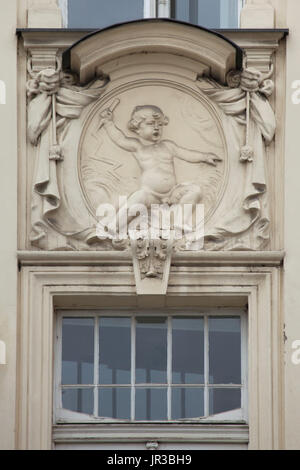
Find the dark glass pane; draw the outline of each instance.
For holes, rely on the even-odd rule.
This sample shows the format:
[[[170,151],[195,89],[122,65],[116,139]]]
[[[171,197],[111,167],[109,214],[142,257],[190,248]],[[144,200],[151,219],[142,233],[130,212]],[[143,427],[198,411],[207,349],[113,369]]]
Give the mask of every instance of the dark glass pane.
[[[209,414],[211,415],[225,412],[241,408],[241,389],[226,389],[209,389]]]
[[[141,389],[137,388],[136,391],[136,410],[135,419],[138,420],[152,421],[167,420],[167,389]]]
[[[94,392],[92,388],[86,389],[66,389],[62,390],[62,404],[63,408],[72,411],[92,415],[94,408]]]
[[[130,419],[131,392],[130,388],[106,388],[99,390],[99,410],[98,414],[102,417],[110,417],[116,419]]]
[[[94,318],[75,318],[65,317],[63,318],[62,333],[62,384],[93,384],[94,378]]]
[[[227,318],[221,317],[211,317],[209,320],[209,382],[212,384],[227,384],[231,383],[236,384],[241,384],[241,333],[240,318],[238,317]]]
[[[204,323],[203,318],[173,318],[172,323],[172,379],[173,383],[178,383],[197,384],[204,383]]]
[[[175,5],[175,18],[181,21],[188,22],[209,28],[237,28],[239,23],[238,0],[176,0]]]
[[[143,18],[144,3],[143,0],[69,0],[68,7],[68,28],[90,28],[101,29],[116,23],[120,23]]]
[[[204,413],[204,388],[172,388],[172,419],[178,419],[203,417]]]
[[[131,318],[99,318],[99,380],[100,384],[129,384],[131,381]]]
[[[136,383],[167,383],[167,318],[138,318],[136,326]]]

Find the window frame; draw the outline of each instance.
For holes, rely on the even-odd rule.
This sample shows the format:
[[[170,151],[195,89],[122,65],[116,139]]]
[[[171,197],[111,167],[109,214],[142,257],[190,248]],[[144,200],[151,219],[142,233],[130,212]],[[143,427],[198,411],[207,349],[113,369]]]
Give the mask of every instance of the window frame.
[[[149,301],[136,294],[132,271],[130,254],[111,258],[104,252],[81,253],[77,252],[18,252],[18,259],[22,267],[20,275],[19,349],[17,416],[19,424],[16,437],[18,449],[51,449],[57,444],[71,442],[147,442],[151,439],[164,443],[205,442],[247,443],[249,449],[280,449],[284,444],[282,409],[283,398],[281,385],[283,374],[281,357],[283,320],[281,306],[280,288],[282,280],[281,267],[285,252],[268,252],[212,253],[188,253],[174,256],[175,267],[171,270],[167,295],[155,301],[157,307],[190,306],[199,309],[206,306],[225,307],[244,307],[248,304],[249,354],[248,371],[249,425],[182,425],[145,425],[134,428],[128,425],[120,424],[63,425],[53,426],[53,386],[55,330],[55,311],[61,309],[102,309],[108,306],[148,307]]]
[[[209,308],[197,310],[193,309],[160,309],[154,310],[121,308],[121,309],[106,308],[104,309],[86,310],[60,309],[56,311],[56,324],[54,354],[54,389],[53,412],[53,424],[58,425],[68,423],[124,423],[134,427],[143,424],[154,424],[161,423],[166,424],[175,423],[179,424],[192,423],[202,424],[213,423],[248,424],[248,316],[244,308]],[[102,417],[96,416],[98,398],[97,393],[100,388],[112,388],[113,385],[100,385],[98,378],[99,356],[99,341],[97,344],[99,321],[100,316],[106,317],[127,317],[131,318],[131,370],[131,382],[128,386],[131,392],[131,401],[130,405],[131,415],[131,420]],[[172,347],[170,340],[170,317],[186,317],[204,318],[204,333],[205,337],[204,344],[204,364],[205,384],[173,384],[171,379]],[[134,379],[135,365],[135,317],[167,317],[168,374],[167,384],[136,384]],[[236,317],[241,318],[241,384],[209,384],[208,360],[209,360],[208,317]],[[61,385],[62,357],[62,321],[64,317],[77,318],[94,318],[94,384]],[[134,392],[140,388],[150,388],[159,389],[163,387],[167,389],[168,419],[159,421],[149,420],[133,420],[133,410],[135,405]],[[187,388],[196,386],[204,389],[204,404],[205,416],[198,418],[171,419],[171,388]],[[241,408],[209,416],[209,390],[215,388],[241,388]],[[93,388],[94,398],[94,416],[63,409],[61,401],[63,388],[75,389]],[[117,388],[119,384],[114,384],[113,387]]]

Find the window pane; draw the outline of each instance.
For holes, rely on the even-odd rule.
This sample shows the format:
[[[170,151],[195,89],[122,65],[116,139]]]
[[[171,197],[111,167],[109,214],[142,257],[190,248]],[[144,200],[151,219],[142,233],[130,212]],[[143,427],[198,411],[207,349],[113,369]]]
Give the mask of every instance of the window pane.
[[[209,28],[237,28],[239,24],[239,0],[176,0],[175,7],[175,18],[179,20],[196,24]]]
[[[204,413],[204,388],[172,388],[172,419],[177,419],[192,418],[203,417]]]
[[[68,5],[68,28],[90,28],[101,29],[116,23],[120,23],[143,18],[144,4],[143,0],[69,0]]]
[[[131,381],[131,318],[99,318],[99,378],[100,384],[129,384]]]
[[[71,411],[88,414],[93,414],[94,404],[94,395],[92,387],[87,389],[66,389],[62,390],[62,404],[63,408]]]
[[[202,318],[173,318],[172,323],[172,379],[173,383],[178,383],[197,384],[204,383],[204,322]]]
[[[241,331],[240,318],[238,317],[231,318],[211,317],[209,320],[209,382],[212,384],[241,384]]]
[[[209,411],[210,415],[221,413],[241,408],[241,389],[230,389],[210,389],[209,394]]]
[[[136,389],[136,409],[135,420],[141,420],[150,421],[167,420],[167,389]]]
[[[94,318],[63,318],[62,335],[62,384],[93,384],[94,378]]]
[[[136,383],[167,383],[167,318],[151,317],[153,318],[138,318],[136,326]]]
[[[106,388],[99,390],[99,416],[104,417],[110,417],[116,419],[130,419],[130,414],[131,392],[130,388]]]

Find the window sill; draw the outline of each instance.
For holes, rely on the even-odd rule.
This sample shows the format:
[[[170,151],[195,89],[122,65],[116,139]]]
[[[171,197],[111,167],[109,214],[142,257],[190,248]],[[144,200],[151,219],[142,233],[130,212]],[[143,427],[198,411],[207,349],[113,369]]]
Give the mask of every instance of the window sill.
[[[212,425],[216,425],[231,424],[235,425],[240,424],[246,424],[247,422],[243,415],[242,409],[237,409],[205,417],[194,418],[176,419],[169,421],[164,420],[150,421],[152,422],[139,420],[133,421],[125,419],[116,419],[105,417],[96,417],[82,413],[75,412],[64,409],[60,409],[55,423],[58,425],[68,425],[91,424],[95,426],[97,424],[125,424],[131,426],[145,424],[157,424],[161,425],[168,424],[184,425],[189,424],[197,424],[202,426],[207,424]]]
[[[154,440],[163,443],[171,442],[174,443],[218,443],[247,444],[249,441],[249,427],[245,424],[231,424],[167,423],[139,423],[125,424],[121,423],[89,424],[61,424],[53,426],[53,440],[55,444],[68,443],[91,443],[128,442],[133,443],[144,442]]]

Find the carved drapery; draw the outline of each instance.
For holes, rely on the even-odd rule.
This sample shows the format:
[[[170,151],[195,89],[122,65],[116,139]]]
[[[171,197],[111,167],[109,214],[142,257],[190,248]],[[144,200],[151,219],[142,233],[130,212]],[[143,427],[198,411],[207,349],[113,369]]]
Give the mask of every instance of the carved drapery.
[[[230,82],[231,87],[222,89],[215,83],[211,82],[211,88],[205,88],[206,84],[200,81],[199,86],[204,93],[220,108],[223,114],[224,124],[229,130],[231,140],[232,162],[237,163],[240,154],[240,161],[245,167],[238,165],[234,178],[229,180],[228,185],[233,187],[236,193],[235,202],[239,196],[240,202],[233,207],[231,211],[218,213],[218,221],[210,231],[206,232],[207,248],[218,249],[231,249],[238,250],[265,249],[269,239],[269,228],[270,220],[267,193],[266,168],[266,146],[270,144],[274,137],[276,126],[275,116],[267,98],[273,93],[274,85],[268,76],[264,79],[261,73],[253,69],[249,69],[241,74],[237,75],[238,79],[237,83]],[[251,146],[241,148],[241,137],[240,126],[246,126],[247,107],[250,114],[249,127],[248,131]],[[239,170],[239,176],[243,179],[236,179]]]
[[[81,114],[84,108],[99,98],[108,82],[108,78],[95,80],[86,87],[77,87],[74,83],[74,79],[71,75],[63,74],[58,70],[46,69],[36,74],[30,71],[32,79],[27,83],[27,92],[29,101],[28,108],[28,137],[32,145],[37,147],[37,156],[35,172],[34,176],[31,213],[32,227],[30,238],[32,244],[41,247],[46,243],[47,232],[52,229],[58,233],[62,244],[57,248],[73,249],[67,238],[74,236],[80,240],[86,238],[89,227],[82,227],[79,220],[74,217],[68,209],[68,203],[65,197],[64,189],[59,181],[63,171],[60,166],[64,159],[64,141],[71,120],[77,119]],[[59,217],[59,211],[63,211],[63,221]]]

